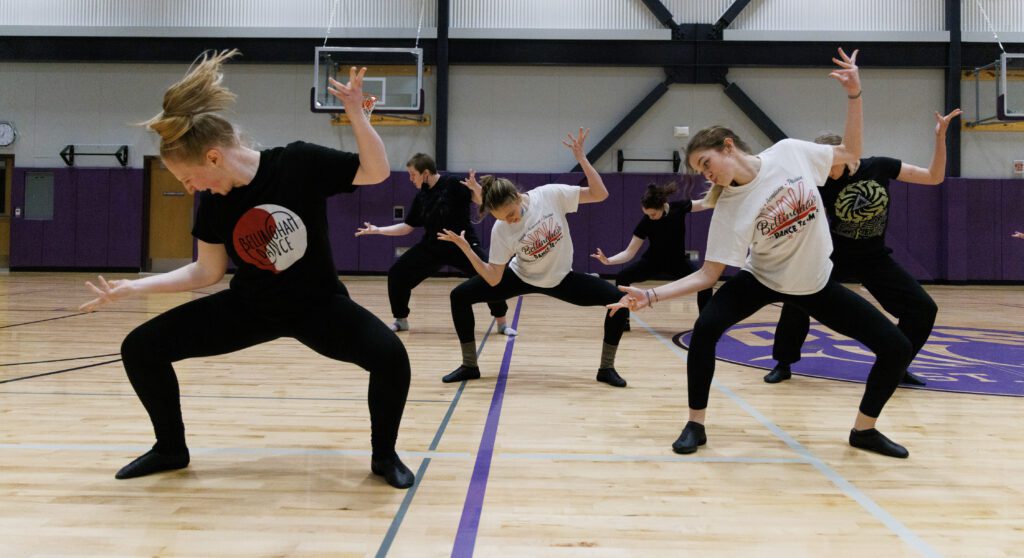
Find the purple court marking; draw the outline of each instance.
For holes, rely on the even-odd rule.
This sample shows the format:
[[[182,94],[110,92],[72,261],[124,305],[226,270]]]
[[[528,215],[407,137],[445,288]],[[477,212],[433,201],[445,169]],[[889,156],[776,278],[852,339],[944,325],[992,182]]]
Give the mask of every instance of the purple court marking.
[[[939,326],[935,327],[928,341],[908,369],[928,382],[924,389],[948,392],[1024,397],[1024,332]],[[793,372],[800,375],[860,383],[864,383],[874,359],[873,354],[862,345],[813,321],[807,340],[801,350],[801,360],[791,366]],[[776,324],[772,323],[739,324],[728,330],[718,343],[717,356],[720,360],[771,370],[775,363],[771,355]],[[674,336],[673,340],[677,345],[688,348],[692,332],[688,331]]]
[[[506,343],[506,348],[492,398],[470,483],[451,556],[470,558],[473,554],[490,468],[511,358],[516,338],[511,336]],[[518,299],[511,327],[517,329],[523,299],[521,295]]]

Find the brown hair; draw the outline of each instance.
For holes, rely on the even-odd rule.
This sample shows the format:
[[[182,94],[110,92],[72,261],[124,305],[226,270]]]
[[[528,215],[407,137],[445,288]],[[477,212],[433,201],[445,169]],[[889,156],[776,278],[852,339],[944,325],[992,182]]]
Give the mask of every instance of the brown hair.
[[[741,139],[733,131],[723,126],[716,125],[702,130],[695,135],[689,142],[686,148],[686,156],[687,168],[695,172],[699,172],[691,166],[689,161],[690,157],[694,152],[702,150],[714,149],[720,151],[724,149],[726,139],[732,139],[735,146],[742,151],[750,154],[750,150],[746,143]]]
[[[165,159],[193,163],[200,161],[206,150],[216,146],[237,146],[239,142],[236,131],[230,122],[214,113],[225,109],[236,99],[236,95],[222,85],[223,75],[220,68],[224,62],[240,54],[237,49],[218,52],[208,51],[203,53],[193,64],[186,76],[165,91],[161,113],[141,124],[161,136],[160,156]]]
[[[843,139],[840,135],[830,131],[821,132],[814,140],[814,143],[835,146],[841,145]]]
[[[406,167],[412,167],[418,172],[429,171],[430,174],[437,174],[437,168],[434,159],[429,155],[421,153],[417,153],[410,158],[406,164]]]
[[[479,210],[481,216],[485,216],[491,211],[498,209],[508,204],[516,201],[520,197],[520,192],[513,182],[508,179],[496,177],[492,175],[485,175],[479,179],[482,190],[482,201]]]
[[[668,198],[677,191],[678,187],[675,182],[670,182],[659,186],[654,183],[650,183],[642,196],[641,201],[642,207],[648,209],[662,209],[664,205],[668,202]]]

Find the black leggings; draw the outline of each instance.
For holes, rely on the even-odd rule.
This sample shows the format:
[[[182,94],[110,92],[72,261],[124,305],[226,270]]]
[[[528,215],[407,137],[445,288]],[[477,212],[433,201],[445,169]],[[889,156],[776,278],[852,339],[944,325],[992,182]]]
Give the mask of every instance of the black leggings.
[[[838,281],[860,281],[885,310],[898,319],[898,327],[910,342],[912,347],[911,360],[916,356],[928,339],[934,325],[938,309],[936,303],[912,277],[887,254],[854,261],[836,261],[831,277]],[[800,352],[809,331],[809,318],[807,313],[792,304],[784,304],[776,331],[772,357],[781,364],[792,364],[800,359]]]
[[[780,293],[765,286],[747,271],[740,271],[720,288],[696,321],[687,360],[687,373],[689,408],[696,410],[706,409],[715,366],[715,351],[717,343],[726,330],[769,303],[783,302],[797,306],[833,330],[861,342],[876,354],[876,360],[869,373],[859,410],[867,416],[877,418],[885,404],[895,391],[910,360],[911,350],[910,342],[891,322],[869,303],[834,280],[830,280],[821,291],[808,295],[789,295]]]
[[[476,272],[466,255],[454,243],[442,242],[421,242],[409,248],[392,266],[388,272],[388,292],[393,316],[397,319],[409,317],[410,312],[409,303],[413,289],[426,279],[435,274],[445,265],[455,267],[467,276],[476,276]],[[488,302],[492,317],[503,317],[507,314],[508,306],[504,300]],[[487,256],[478,244],[473,244],[472,249],[483,261],[487,261]]]
[[[464,282],[453,290],[450,295],[452,314],[460,343],[475,342],[475,319],[472,309],[472,304],[486,301],[501,300],[525,294],[540,293],[579,306],[602,306],[619,301],[624,293],[606,281],[594,276],[572,271],[556,286],[549,288],[537,287],[524,282],[507,266],[498,285],[491,287],[481,276],[474,277]],[[604,330],[604,342],[614,346],[618,345],[628,318],[628,310],[619,310],[613,316],[605,311]]]
[[[131,383],[152,420],[157,440],[155,448],[163,453],[178,453],[186,448],[178,382],[171,363],[190,358],[211,356],[233,352],[282,337],[292,337],[318,353],[332,359],[353,363],[370,372],[368,397],[374,458],[394,456],[396,441],[410,383],[410,364],[404,345],[382,321],[344,295],[339,294],[300,309],[272,317],[254,310],[252,301],[243,299],[230,289],[176,307],[137,327],[123,341],[121,351],[124,365]],[[288,373],[287,363],[281,362],[282,372]],[[294,372],[308,374],[311,370],[303,369]]]
[[[621,271],[616,278],[616,286],[622,285],[626,286],[645,281],[659,275],[664,275],[673,281],[692,274],[695,270],[689,260],[684,257],[662,262],[656,262],[641,256],[640,260],[628,266]],[[712,298],[713,290],[710,288],[697,292],[698,309],[702,310]]]

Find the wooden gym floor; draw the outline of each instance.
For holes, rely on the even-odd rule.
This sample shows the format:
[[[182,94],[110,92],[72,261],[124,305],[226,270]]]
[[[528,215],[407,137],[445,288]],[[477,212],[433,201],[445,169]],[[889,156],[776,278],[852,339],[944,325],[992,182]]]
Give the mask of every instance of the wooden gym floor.
[[[881,416],[880,428],[912,451],[905,462],[854,450],[846,442],[863,385],[804,377],[771,387],[761,381],[764,371],[720,361],[708,413],[709,444],[692,456],[676,456],[669,448],[686,419],[685,354],[670,338],[693,325],[696,298],[677,299],[636,316],[620,347],[616,366],[630,386],[618,390],[594,381],[600,351],[601,312],[537,296],[509,301],[521,335],[512,342],[490,331],[486,306],[476,307],[483,379],[458,386],[439,382],[461,357],[448,310],[448,293],[458,280],[433,278],[414,291],[410,332],[400,333],[412,359],[413,379],[398,448],[419,479],[411,491],[393,490],[369,472],[369,434],[365,372],[324,358],[288,339],[223,356],[177,364],[193,464],[187,470],[116,482],[112,473],[152,445],[152,429],[123,372],[118,353],[122,338],[139,323],[202,292],[127,300],[89,315],[76,310],[89,297],[82,274],[14,273],[0,278],[0,556],[470,556],[1009,556],[1020,556],[1024,540],[1024,399],[900,389]],[[1023,287],[927,287],[940,306],[938,325],[1024,331]],[[390,319],[384,278],[344,278],[355,299],[386,321]],[[773,321],[779,309],[769,306],[751,320]]]

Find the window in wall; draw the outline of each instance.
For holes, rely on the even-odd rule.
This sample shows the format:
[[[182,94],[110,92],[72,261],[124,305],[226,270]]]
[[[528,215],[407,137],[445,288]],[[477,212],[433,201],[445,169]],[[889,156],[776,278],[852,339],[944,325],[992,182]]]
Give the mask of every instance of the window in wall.
[[[29,220],[53,220],[54,192],[54,178],[52,172],[31,172],[26,174],[25,183],[25,196],[24,219]]]

